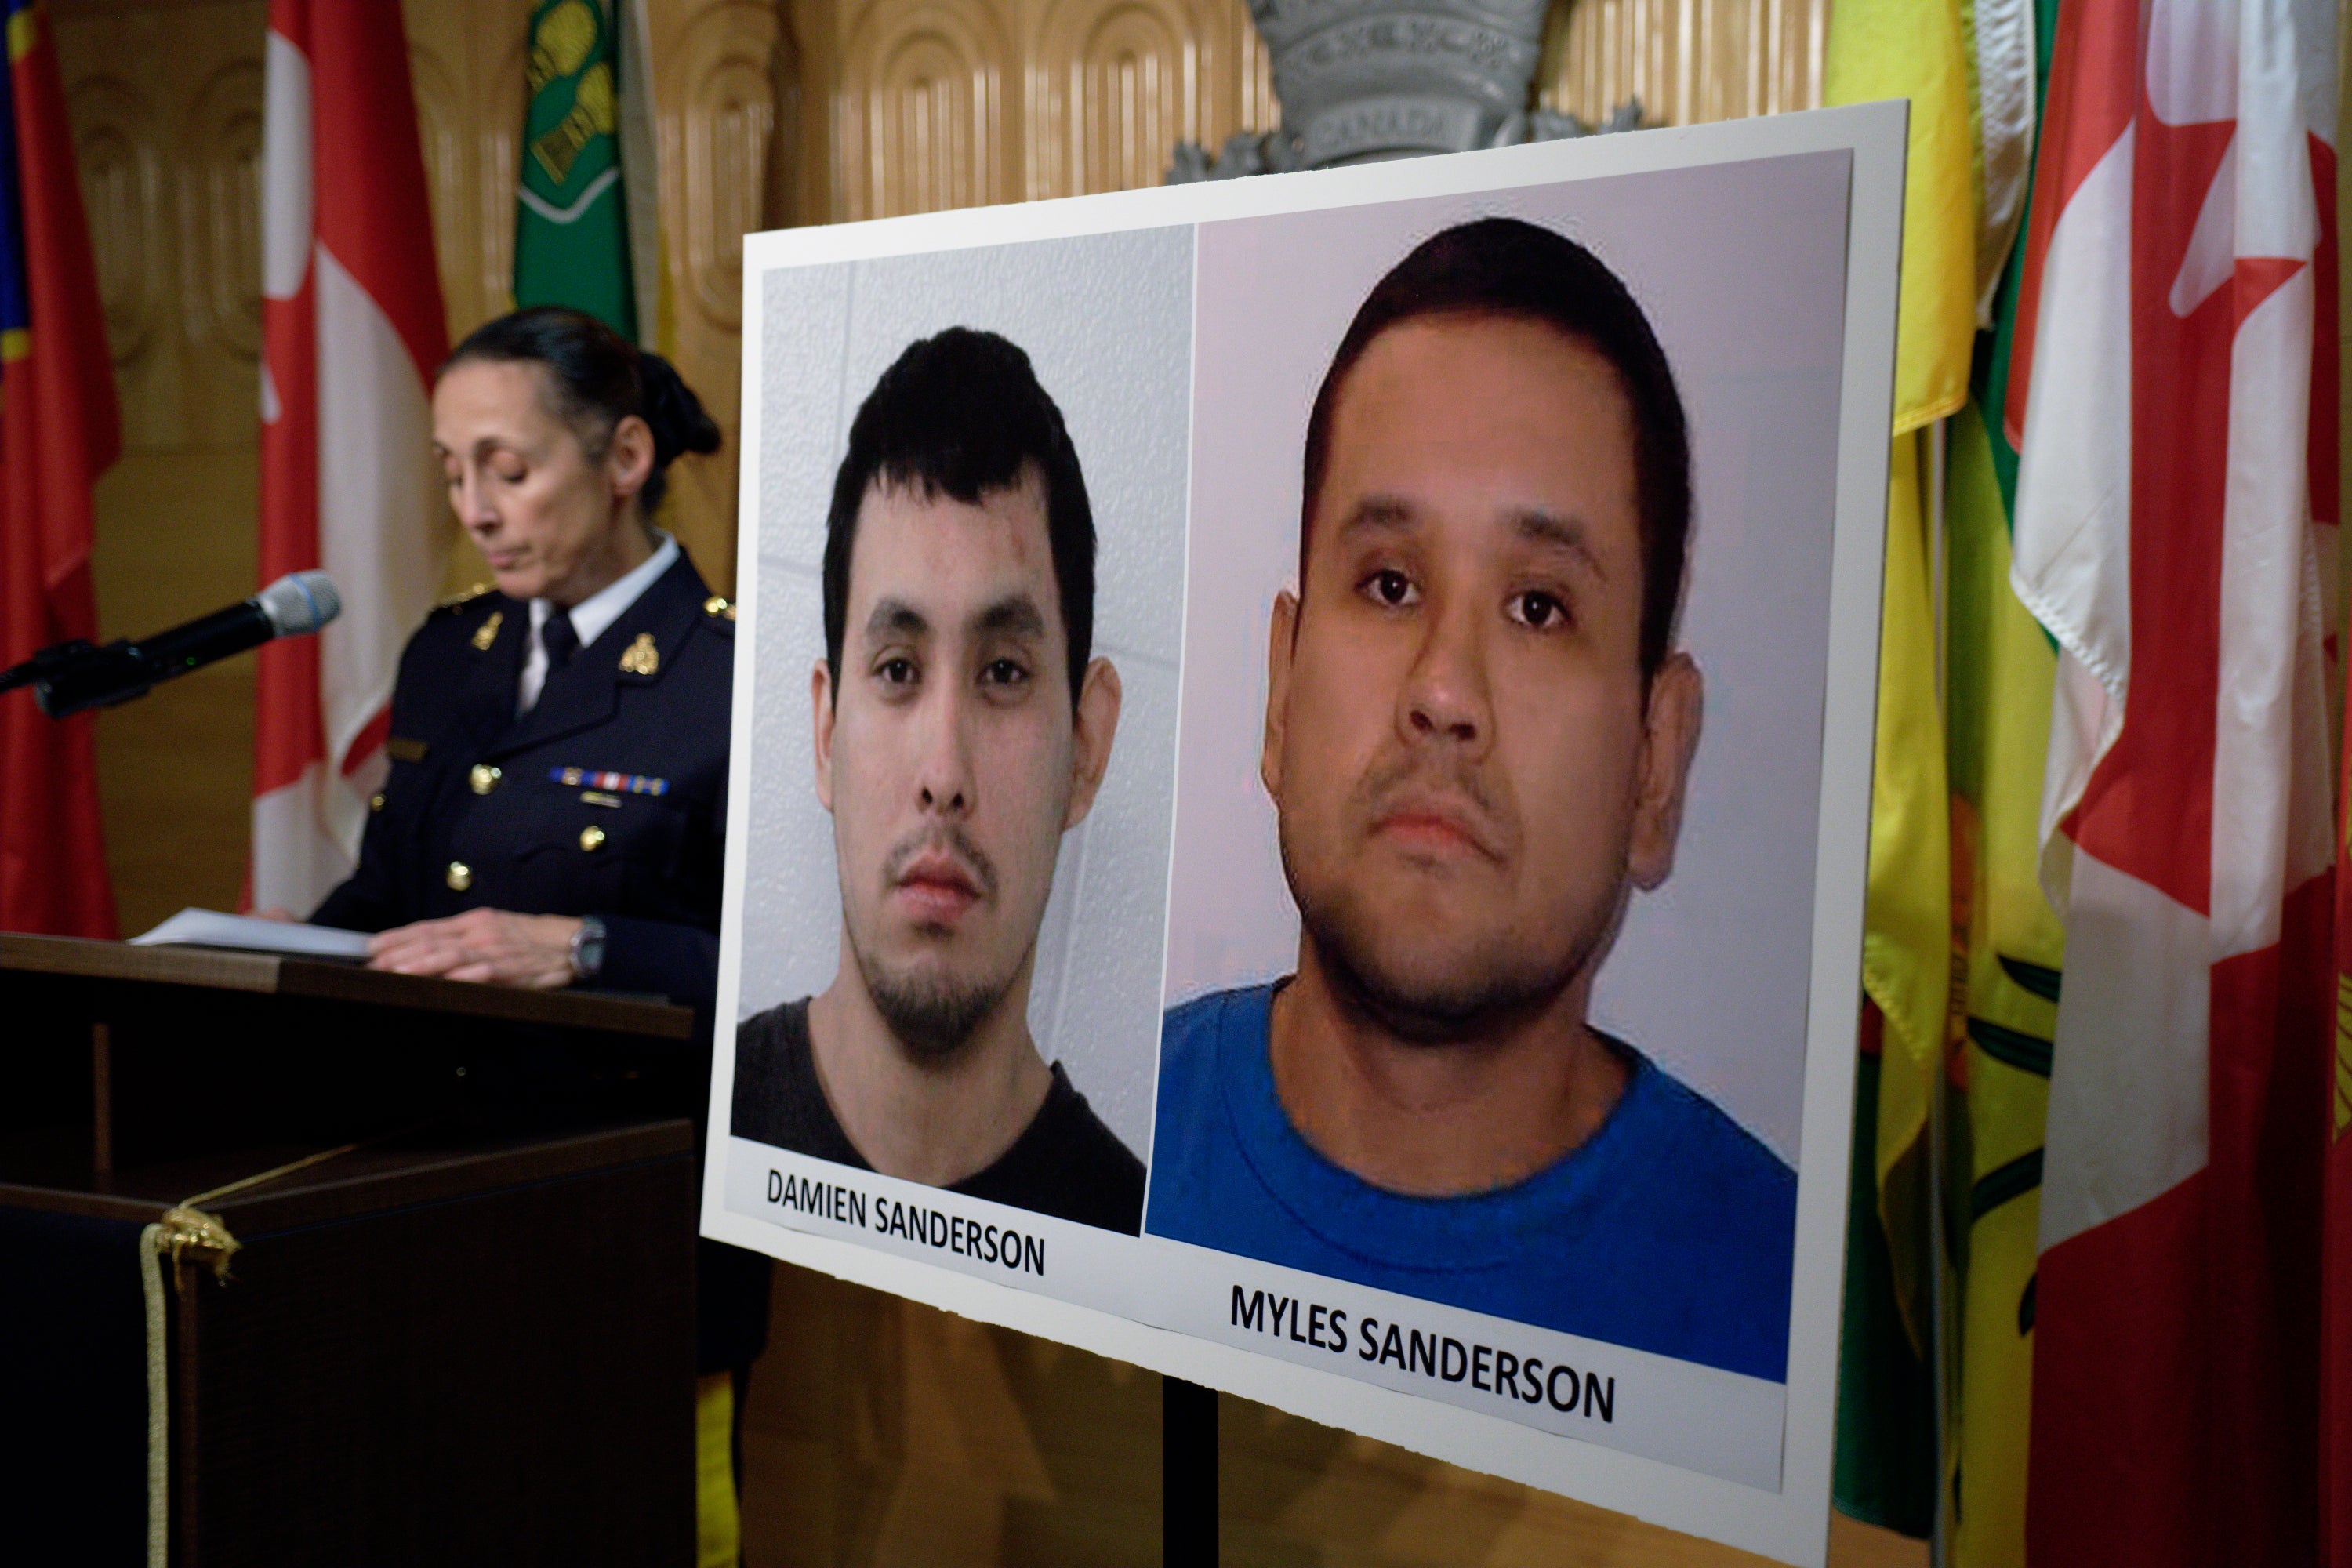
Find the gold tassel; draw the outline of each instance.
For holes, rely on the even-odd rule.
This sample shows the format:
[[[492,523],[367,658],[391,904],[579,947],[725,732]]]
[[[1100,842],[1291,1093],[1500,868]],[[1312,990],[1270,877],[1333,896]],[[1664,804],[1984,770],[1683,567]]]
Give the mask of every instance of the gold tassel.
[[[148,1508],[147,1562],[150,1568],[169,1568],[169,1420],[165,1309],[160,1261],[168,1253],[175,1267],[192,1262],[210,1268],[218,1281],[228,1281],[230,1257],[242,1247],[220,1218],[198,1205],[273,1181],[351,1152],[363,1145],[355,1142],[321,1152],[194,1195],[167,1211],[161,1222],[145,1226],[140,1236],[140,1258],[145,1310],[148,1411]]]

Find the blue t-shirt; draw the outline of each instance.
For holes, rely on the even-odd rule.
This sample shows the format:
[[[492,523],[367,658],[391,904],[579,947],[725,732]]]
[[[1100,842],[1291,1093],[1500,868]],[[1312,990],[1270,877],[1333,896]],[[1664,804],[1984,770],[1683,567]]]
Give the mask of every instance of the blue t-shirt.
[[[1716,1107],[1629,1048],[1633,1069],[1620,1101],[1592,1137],[1546,1169],[1508,1188],[1462,1197],[1409,1197],[1376,1188],[1322,1157],[1292,1127],[1276,1097],[1268,1050],[1272,985],[1210,994],[1166,1014],[1146,1229],[1152,1234],[1519,1321],[1782,1383],[1785,1379],[1796,1184],[1790,1168]]]

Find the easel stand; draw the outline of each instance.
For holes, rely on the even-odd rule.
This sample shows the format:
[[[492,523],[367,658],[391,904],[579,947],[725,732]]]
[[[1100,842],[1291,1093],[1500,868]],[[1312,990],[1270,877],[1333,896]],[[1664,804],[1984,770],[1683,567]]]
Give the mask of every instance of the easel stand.
[[[1217,1396],[1214,1390],[1163,1375],[1163,1563],[1167,1568],[1213,1568],[1218,1560],[1218,1476]]]

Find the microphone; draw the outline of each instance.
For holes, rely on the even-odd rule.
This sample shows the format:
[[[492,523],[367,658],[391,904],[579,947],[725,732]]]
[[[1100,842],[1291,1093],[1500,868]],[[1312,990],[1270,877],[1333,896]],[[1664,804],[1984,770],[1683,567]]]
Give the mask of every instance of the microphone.
[[[278,637],[315,633],[341,613],[341,595],[326,572],[312,570],[287,574],[238,604],[138,641],[120,639],[100,647],[78,640],[53,646],[0,675],[0,692],[30,683],[42,711],[56,719],[93,707],[115,705],[142,696],[156,684]]]

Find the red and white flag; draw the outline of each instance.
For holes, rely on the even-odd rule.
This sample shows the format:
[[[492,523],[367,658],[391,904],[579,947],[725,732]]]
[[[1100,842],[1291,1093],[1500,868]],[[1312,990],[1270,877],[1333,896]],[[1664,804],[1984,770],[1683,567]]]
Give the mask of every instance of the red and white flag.
[[[325,568],[342,594],[342,616],[318,637],[271,642],[259,650],[250,902],[305,913],[352,870],[370,795],[383,772],[390,696],[399,651],[437,592],[450,535],[429,450],[428,387],[448,345],[399,0],[271,0],[268,42],[263,228],[264,305],[259,574],[265,584],[291,570]]]
[[[2319,1198],[2331,1019],[2331,809],[2320,566],[2335,536],[2335,41],[2333,0],[2067,0],[2059,15],[2007,417],[2020,456],[2013,584],[2063,647],[2042,809],[2043,879],[2068,931],[2041,1201],[2027,1534],[2033,1564],[2302,1564],[2316,1560]]]

